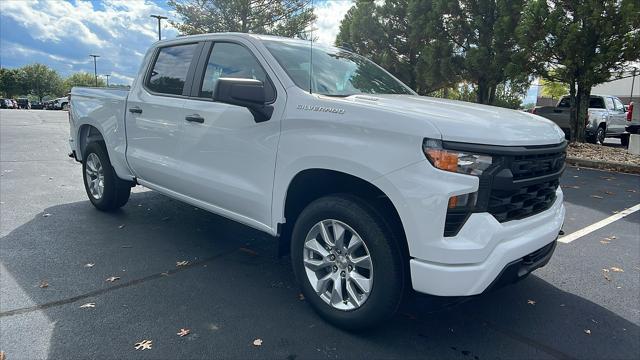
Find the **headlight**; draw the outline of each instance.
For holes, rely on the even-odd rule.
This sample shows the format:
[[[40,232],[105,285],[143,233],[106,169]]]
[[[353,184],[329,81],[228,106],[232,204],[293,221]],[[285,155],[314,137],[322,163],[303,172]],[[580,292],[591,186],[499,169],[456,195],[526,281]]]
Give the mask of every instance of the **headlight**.
[[[423,144],[423,151],[427,158],[433,166],[439,169],[469,175],[481,176],[483,172],[492,165],[492,157],[488,155],[465,152],[446,149],[442,148],[442,141],[434,139],[424,139]]]

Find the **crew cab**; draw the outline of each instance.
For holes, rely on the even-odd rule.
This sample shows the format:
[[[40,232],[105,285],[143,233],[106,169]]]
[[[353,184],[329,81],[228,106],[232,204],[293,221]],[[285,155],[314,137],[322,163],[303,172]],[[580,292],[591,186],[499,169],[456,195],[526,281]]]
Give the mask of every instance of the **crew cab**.
[[[620,99],[614,96],[606,95],[594,95],[590,96],[588,111],[588,118],[585,125],[586,140],[592,143],[598,143],[603,144],[606,137],[620,138],[623,146],[628,146],[629,138],[629,134],[625,129],[626,125],[626,111],[624,106]],[[555,107],[551,106],[537,107],[532,111],[537,115],[550,119],[560,127],[564,131],[568,138],[570,131],[570,96],[564,96]]]
[[[407,286],[422,293],[444,296],[474,296],[519,279],[547,263],[552,254],[566,214],[559,182],[564,166],[566,144],[562,130],[550,121],[535,115],[502,108],[421,96],[371,61],[344,49],[285,38],[246,34],[226,33],[189,36],[156,42],[147,53],[130,91],[73,87],[70,99],[70,155],[82,163],[85,188],[89,199],[99,210],[110,211],[126,204],[132,187],[137,184],[268,233],[289,246],[293,271],[309,304],[325,319],[344,329],[360,329],[377,323],[395,313]]]

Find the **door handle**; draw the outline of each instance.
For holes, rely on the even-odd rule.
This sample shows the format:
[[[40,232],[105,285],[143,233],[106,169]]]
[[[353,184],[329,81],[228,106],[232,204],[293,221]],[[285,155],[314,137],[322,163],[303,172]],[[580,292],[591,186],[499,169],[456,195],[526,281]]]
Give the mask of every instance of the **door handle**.
[[[133,107],[129,108],[129,111],[132,113],[138,113],[138,114],[142,113],[142,109],[136,106],[137,107]]]
[[[190,115],[185,117],[185,120],[191,122],[204,123],[204,118],[197,114],[193,114],[195,115]]]

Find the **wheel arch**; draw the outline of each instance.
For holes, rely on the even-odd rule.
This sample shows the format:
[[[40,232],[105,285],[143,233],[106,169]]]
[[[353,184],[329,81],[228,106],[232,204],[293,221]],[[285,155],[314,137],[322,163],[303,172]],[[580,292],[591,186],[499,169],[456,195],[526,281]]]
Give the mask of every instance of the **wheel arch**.
[[[90,142],[97,141],[103,141],[104,143],[104,138],[100,130],[94,126],[90,124],[84,124],[79,127],[77,139],[78,139],[78,152],[77,154],[78,160],[82,160],[84,158],[84,154],[86,147]]]
[[[297,218],[306,205],[321,197],[332,194],[349,194],[366,201],[381,218],[393,233],[398,242],[403,254],[408,256],[408,246],[402,220],[396,207],[391,200],[380,188],[369,181],[362,178],[342,171],[324,168],[309,168],[299,171],[289,182],[285,194],[284,205],[282,210],[284,222],[279,224],[279,230],[280,236],[284,243],[280,250],[287,250],[291,232]]]

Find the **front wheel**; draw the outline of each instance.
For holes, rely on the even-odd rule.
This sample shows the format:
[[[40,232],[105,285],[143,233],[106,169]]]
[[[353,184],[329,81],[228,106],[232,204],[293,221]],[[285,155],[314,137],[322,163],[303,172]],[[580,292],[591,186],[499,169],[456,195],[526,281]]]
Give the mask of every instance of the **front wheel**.
[[[400,304],[404,285],[403,267],[401,253],[396,239],[377,213],[364,200],[346,195],[334,195],[321,198],[308,205],[302,212],[296,222],[293,230],[291,248],[291,256],[294,273],[305,297],[313,308],[326,320],[341,328],[353,330],[366,328],[392,316]]]
[[[83,174],[85,189],[88,196],[93,205],[100,210],[105,211],[113,211],[123,206],[129,199],[131,188],[131,183],[118,178],[111,164],[107,152],[103,143],[99,142],[93,142],[88,144],[83,154]]]

